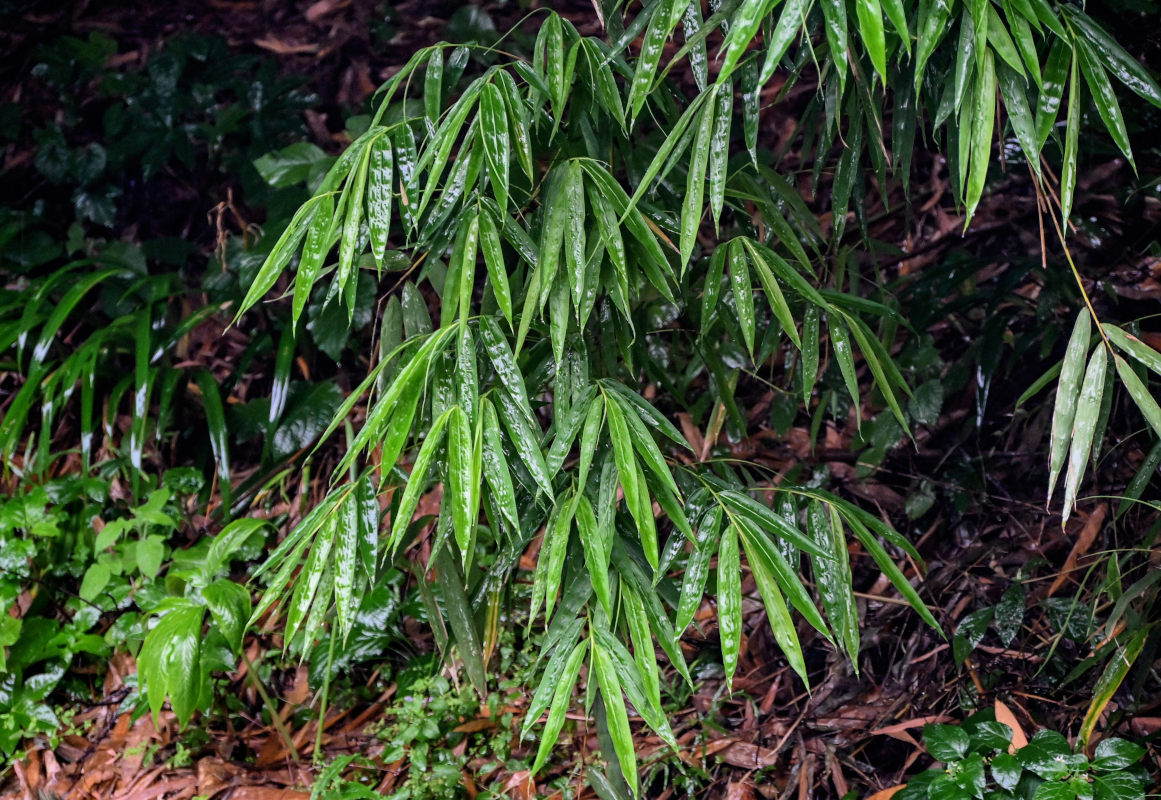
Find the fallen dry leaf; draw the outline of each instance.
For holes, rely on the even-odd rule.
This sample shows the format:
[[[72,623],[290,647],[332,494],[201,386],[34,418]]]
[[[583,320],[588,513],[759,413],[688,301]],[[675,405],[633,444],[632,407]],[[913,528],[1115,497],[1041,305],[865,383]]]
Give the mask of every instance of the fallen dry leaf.
[[[1007,705],[997,699],[994,705],[994,709],[997,721],[1007,725],[1013,730],[1013,737],[1008,749],[1009,753],[1014,754],[1016,750],[1027,744],[1028,740],[1014,714]]]
[[[1101,529],[1108,512],[1109,508],[1107,503],[1101,503],[1085,521],[1075,542],[1061,570],[1047,591],[1045,597],[1051,597],[1064,583],[1077,565],[1079,558],[1088,552]]]
[[[895,786],[883,789],[876,792],[868,797],[867,800],[888,800],[895,794],[905,788],[907,784],[900,784]]]

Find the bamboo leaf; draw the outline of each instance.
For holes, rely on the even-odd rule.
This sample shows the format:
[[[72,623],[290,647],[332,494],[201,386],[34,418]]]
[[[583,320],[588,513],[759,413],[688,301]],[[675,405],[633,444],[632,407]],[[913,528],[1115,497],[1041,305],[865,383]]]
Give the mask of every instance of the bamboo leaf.
[[[1107,355],[1104,347],[1096,347],[1092,353],[1081,384],[1073,423],[1068,465],[1065,476],[1065,489],[1062,525],[1067,521],[1077,497],[1079,487],[1092,446],[1104,389]]]
[[[828,619],[841,645],[857,669],[860,637],[858,611],[851,582],[851,569],[849,555],[839,515],[833,505],[826,505],[813,499],[807,506],[807,522],[808,530],[815,541],[830,551],[833,559],[825,560],[812,556],[811,561],[819,595]]]
[[[1158,436],[1161,437],[1161,409],[1147,387],[1136,374],[1128,363],[1118,355],[1114,355],[1116,369],[1127,390],[1141,412],[1146,421]]]
[[[367,194],[367,215],[372,253],[376,264],[381,267],[386,251],[391,221],[394,179],[394,163],[392,141],[385,133],[375,140],[370,147],[370,157]],[[303,258],[305,262],[307,252],[311,245],[311,236],[308,232]],[[299,289],[296,284],[296,300]],[[328,221],[328,234],[330,226]]]
[[[487,696],[487,683],[483,660],[483,654],[471,604],[466,595],[463,580],[447,546],[438,550],[434,556],[435,577],[441,588],[448,620],[454,636],[456,646],[470,680],[480,698]]]
[[[502,213],[507,210],[509,191],[509,156],[511,151],[508,124],[508,110],[501,91],[495,83],[488,83],[482,90],[480,98],[480,134],[484,149],[484,156],[496,200]]]
[[[1125,121],[1111,83],[1095,52],[1091,48],[1087,41],[1082,38],[1077,40],[1077,56],[1088,87],[1101,118],[1115,143],[1136,171],[1136,166],[1132,153]]]
[[[1050,438],[1050,476],[1047,501],[1050,502],[1059,474],[1064,465],[1069,444],[1072,438],[1073,426],[1084,368],[1085,358],[1089,348],[1091,320],[1087,308],[1082,308],[1074,325],[1062,364],[1054,408]]]
[[[611,537],[598,528],[596,517],[590,502],[584,494],[577,494],[576,517],[578,532],[585,555],[585,564],[592,582],[594,592],[608,615],[613,614],[609,576],[609,566],[611,554]]]
[[[292,307],[292,323],[296,327],[309,299],[311,292],[332,242],[332,234],[334,227],[334,197],[330,193],[320,197],[317,201],[305,235],[305,241],[295,280]]]
[[[886,56],[885,35],[882,16],[882,12],[879,0],[856,0],[856,10],[861,39],[875,69],[883,80],[887,82],[886,69]]]
[[[753,359],[756,330],[756,322],[753,295],[746,255],[741,240],[734,240],[729,246],[730,282],[739,324],[745,346]],[[779,290],[776,298],[781,301],[779,309],[775,311],[785,328],[788,320],[793,330],[793,320]],[[772,309],[775,305],[775,299],[771,298]]]
[[[791,666],[807,686],[809,686],[801,645],[786,603],[778,587],[778,583],[764,561],[750,557],[752,550],[752,538],[746,538],[748,557],[753,575],[766,608],[768,621],[775,638]]]
[[[428,474],[437,450],[442,442],[443,432],[452,412],[450,408],[437,418],[430,428],[417,456],[393,519],[392,529],[386,546],[389,552],[394,552],[402,541],[404,535],[412,520],[420,498],[426,487]]]
[[[971,138],[971,164],[965,198],[967,209],[965,227],[970,224],[971,219],[982,196],[990,160],[993,128],[995,117],[995,99],[996,79],[993,52],[989,49],[984,53],[982,70],[975,83],[975,102]]]
[[[741,564],[737,528],[731,523],[724,528],[719,546],[717,569],[718,613],[722,653],[727,683],[732,692],[732,682],[737,666],[741,642],[742,626]]]
[[[608,725],[614,748],[622,772],[635,796],[638,788],[638,780],[635,748],[619,679],[612,662],[606,651],[594,641],[592,642],[593,666],[606,710]]]
[[[490,399],[485,397],[482,401],[482,456],[483,475],[492,491],[492,496],[505,522],[514,533],[521,530],[519,513],[514,486],[500,437],[500,425],[495,408]]]
[[[572,692],[578,678],[581,665],[590,648],[589,640],[583,640],[575,645],[563,667],[559,672],[546,670],[546,678],[551,677],[556,679],[551,709],[542,735],[531,771],[532,776],[537,774],[549,757],[562,729],[566,713],[571,703]]]
[[[718,81],[724,81],[730,76],[755,36],[763,20],[776,3],[776,0],[745,0],[731,21],[728,34],[722,45],[721,66]]]
[[[484,210],[479,213],[479,241],[492,289],[500,311],[511,328],[513,324],[512,298],[508,278],[508,270],[504,258],[498,229],[490,211]]]
[[[1069,73],[1069,100],[1065,138],[1064,157],[1060,186],[1062,227],[1067,230],[1075,193],[1079,139],[1080,115],[1081,108],[1078,61],[1074,50]]]
[[[692,255],[704,208],[703,202],[710,152],[714,146],[713,134],[717,105],[716,99],[718,92],[716,88],[710,92],[714,96],[706,102],[699,118],[693,147],[688,165],[686,191],[682,203],[680,230],[680,244],[681,268],[683,272]]]
[[[1101,326],[1110,340],[1115,346],[1157,374],[1161,376],[1161,353],[1148,345],[1136,337],[1126,333],[1115,325],[1106,323]]]
[[[1141,653],[1153,628],[1146,627],[1133,633],[1123,646],[1118,647],[1117,651],[1108,661],[1104,671],[1093,689],[1091,701],[1080,730],[1080,747],[1085,748],[1103,712]]]

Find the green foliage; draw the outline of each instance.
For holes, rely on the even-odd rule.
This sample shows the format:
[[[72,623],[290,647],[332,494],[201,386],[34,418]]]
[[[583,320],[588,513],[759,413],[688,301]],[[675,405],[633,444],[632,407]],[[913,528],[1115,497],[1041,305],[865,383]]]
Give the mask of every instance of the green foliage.
[[[865,441],[879,450],[939,412],[938,384],[913,392],[893,349],[906,325],[889,293],[857,281],[858,262],[829,266],[851,209],[866,238],[866,179],[908,178],[914,132],[930,127],[949,158],[952,185],[970,220],[986,188],[994,133],[1009,125],[1039,185],[1043,159],[1060,156],[1062,217],[1072,208],[1084,87],[1117,146],[1133,160],[1109,75],[1151,103],[1161,105],[1155,81],[1083,11],[1043,3],[855,3],[743,2],[726,3],[704,22],[693,4],[657,0],[626,21],[617,3],[604,10],[611,40],[583,36],[555,13],[544,18],[526,59],[443,43],[420,51],[380,91],[370,124],[324,174],[312,153],[287,154],[287,171],[264,167],[276,182],[292,169],[312,190],[256,275],[238,311],[240,319],[295,266],[293,312],[296,323],[314,291],[354,318],[366,300],[366,275],[410,263],[403,294],[387,301],[377,362],[340,408],[323,439],[365,402],[365,418],[335,470],[332,492],[289,534],[260,572],[272,574],[259,609],[286,604],[290,647],[319,637],[333,607],[337,633],[348,630],[351,595],[376,581],[376,561],[352,558],[363,547],[388,559],[430,535],[432,568],[443,590],[450,640],[481,694],[486,666],[472,609],[511,574],[521,552],[536,546],[530,622],[544,615],[546,668],[525,721],[526,733],[548,712],[538,768],[558,734],[582,665],[588,663],[585,708],[596,714],[613,782],[638,790],[628,705],[664,740],[674,744],[657,695],[656,640],[673,670],[691,680],[677,640],[702,598],[716,553],[715,594],[727,682],[736,668],[741,631],[743,556],[757,585],[775,638],[795,672],[808,679],[792,610],[857,660],[858,630],[846,542],[855,539],[925,621],[938,626],[890,551],[919,555],[882,519],[800,476],[773,477],[714,451],[720,435],[743,436],[749,425],[737,402],[738,385],[773,366],[777,390],[802,397],[815,431],[826,412],[861,426],[865,408],[883,408]],[[818,90],[799,125],[815,142],[815,187],[840,135],[846,143],[833,167],[833,230],[822,230],[800,193],[758,146],[760,90],[783,65],[793,82],[810,59],[818,66]],[[1091,448],[1105,383],[1104,350],[1097,350],[1079,393],[1066,479],[1066,506],[1074,502]],[[439,325],[406,323],[407,291],[424,282],[439,298]],[[360,522],[356,497],[393,490],[385,537]],[[441,485],[442,506],[433,526],[413,519],[422,495]],[[720,25],[725,34],[713,83],[702,62],[706,39]],[[699,453],[669,419],[685,411],[709,442]],[[698,91],[688,96],[665,76],[688,57]],[[685,16],[685,46],[665,65],[665,43]],[[888,95],[896,98],[890,165],[883,132]],[[799,574],[806,562],[820,590],[816,601]],[[1126,386],[1152,420],[1140,379]],[[816,395],[822,364],[835,365],[830,379]],[[1067,119],[1060,142],[1053,138],[1061,110]],[[643,33],[635,58],[625,45]]]
[[[996,721],[991,711],[976,713],[961,725],[928,724],[924,729],[924,740],[928,753],[943,764],[943,768],[929,770],[916,776],[894,796],[902,800],[924,800],[928,798],[947,798],[951,800],[1021,798],[1045,800],[1139,800],[1145,797],[1145,772],[1135,764],[1145,755],[1145,749],[1124,739],[1111,738],[1100,741],[1091,759],[1082,751],[1074,751],[1062,734],[1042,729],[1020,748],[1010,748],[1013,732],[1008,725]]]
[[[1060,279],[1022,266],[997,287],[974,287],[973,265],[951,259],[912,281],[888,277],[871,234],[867,194],[899,180],[909,193],[916,134],[933,139],[946,157],[951,185],[969,223],[988,190],[998,138],[1008,165],[1023,157],[1043,198],[1059,190],[1060,230],[1071,220],[1084,123],[1099,124],[1135,168],[1119,86],[1161,108],[1157,82],[1080,8],[1041,1],[726,0],[705,20],[696,2],[655,0],[640,7],[601,3],[606,38],[584,37],[560,15],[544,13],[534,38],[514,32],[512,47],[434,45],[417,52],[376,95],[371,115],[350,120],[350,146],[336,158],[303,141],[279,148],[285,112],[304,100],[252,60],[225,61],[220,42],[176,41],[128,78],[105,74],[115,44],[99,37],[48,48],[37,74],[70,105],[60,122],[15,134],[36,139],[35,170],[57,189],[36,211],[0,218],[3,266],[17,278],[0,293],[0,354],[21,379],[0,423],[0,458],[26,480],[47,475],[60,454],[52,445],[75,402],[82,473],[128,477],[130,501],[75,488],[63,507],[99,508],[104,527],[95,532],[50,504],[50,481],[12,499],[3,559],[50,571],[76,590],[71,621],[37,630],[35,613],[0,631],[0,751],[55,721],[46,700],[73,654],[139,641],[140,710],[171,706],[180,724],[213,705],[213,671],[232,667],[249,625],[284,614],[283,647],[309,663],[315,688],[392,638],[405,574],[413,571],[441,659],[459,658],[467,685],[486,698],[500,618],[543,631],[522,735],[540,735],[532,772],[544,767],[575,704],[594,720],[606,768],[588,773],[602,797],[640,792],[633,727],[637,718],[676,749],[661,692],[664,675],[694,684],[679,639],[711,595],[728,687],[741,660],[747,571],[787,664],[809,684],[801,632],[808,626],[859,665],[860,624],[851,571],[852,553],[867,557],[930,627],[940,627],[899,562],[922,566],[917,550],[881,516],[852,501],[824,469],[780,472],[731,448],[765,422],[751,416],[755,387],[768,394],[774,428],[803,423],[815,449],[824,423],[850,435],[864,475],[919,428],[936,424],[946,397],[975,379],[980,420],[1005,347],[1051,355]],[[144,182],[207,164],[240,177],[250,199],[270,206],[265,233],[223,239],[201,287],[211,302],[189,314],[181,248],[93,239],[90,224],[112,229],[123,210],[118,192],[138,162]],[[1116,375],[1153,433],[1161,435],[1161,413],[1149,387],[1161,365],[1131,327],[1099,323],[1091,306],[1079,318],[1061,366],[1028,390],[1060,378],[1049,446],[1050,496],[1063,470],[1066,520],[1104,438]],[[1090,763],[1045,733],[1035,746],[1069,764],[1058,776],[1036,760],[1005,764],[1007,739],[992,720],[929,731],[929,748],[950,767],[907,791],[982,796],[989,775],[1006,790],[1121,798],[1123,748],[1090,762],[1097,788],[1084,795]],[[414,767],[399,797],[434,797],[458,782],[460,763],[432,751],[473,701],[432,678],[401,697],[385,741]],[[256,559],[269,532],[264,522],[241,515],[341,427],[347,437],[325,493],[252,572],[262,597],[230,578],[231,562]],[[231,402],[237,381],[183,358],[186,338],[227,302],[252,336],[234,370],[270,360],[271,397]],[[187,491],[149,478],[150,457],[190,407],[199,421],[197,488]],[[992,626],[1007,646],[1022,628],[1025,602],[1020,587],[961,622],[952,644],[961,661]],[[1126,602],[1106,620],[1113,649],[1082,740],[1144,646],[1149,629],[1116,641],[1116,616],[1139,611]],[[212,474],[221,498],[222,532],[178,548],[180,497],[213,498]],[[978,317],[981,335],[956,364],[945,363],[925,332],[940,318]],[[1024,274],[1046,284],[1033,333],[1010,333],[1000,313]],[[801,80],[816,81],[793,134],[771,153],[768,110]],[[345,398],[337,380],[291,380],[298,354],[367,372]],[[79,90],[101,86],[105,143],[81,134]],[[235,487],[231,451],[260,441],[256,476]],[[514,614],[512,586],[523,555],[533,558],[530,595]],[[367,796],[366,787],[340,781],[347,760],[318,781],[338,796]],[[924,480],[905,508],[917,520],[934,504],[934,488]],[[1161,455],[1156,446],[1128,493],[1140,498]],[[119,614],[98,648],[90,609]],[[490,39],[486,17],[468,15],[458,29]],[[50,569],[56,540],[83,545]],[[966,478],[951,491],[960,510],[973,502]],[[23,574],[4,588],[6,608],[27,583]],[[50,232],[70,221],[65,248]],[[231,76],[214,90],[209,70]]]

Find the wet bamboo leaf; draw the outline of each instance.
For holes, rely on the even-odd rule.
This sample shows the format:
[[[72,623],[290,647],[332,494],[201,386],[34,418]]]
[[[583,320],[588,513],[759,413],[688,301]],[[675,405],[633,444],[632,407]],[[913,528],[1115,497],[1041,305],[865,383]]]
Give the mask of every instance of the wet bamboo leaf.
[[[512,531],[516,532],[520,531],[520,520],[515,491],[507,461],[501,442],[499,422],[495,408],[490,399],[484,398],[482,402],[482,459],[483,475],[491,489],[493,498],[505,521]]]
[[[1126,389],[1142,414],[1146,421],[1158,436],[1161,437],[1161,409],[1148,388],[1135,373],[1132,368],[1122,357],[1114,354],[1115,365],[1118,373]]]
[[[609,730],[617,758],[622,772],[632,791],[636,796],[638,786],[637,765],[634,744],[621,687],[621,683],[608,653],[594,642],[592,646],[593,659],[592,664],[605,706]]]
[[[851,569],[848,549],[843,533],[841,519],[833,506],[813,499],[807,507],[807,519],[808,529],[813,539],[831,553],[833,559],[827,560],[811,556],[811,561],[819,595],[828,619],[841,645],[857,669],[860,637],[858,611],[851,582]]]
[[[466,595],[463,580],[448,548],[444,546],[434,556],[435,577],[442,591],[448,620],[454,636],[457,650],[464,663],[469,679],[481,699],[487,695],[487,683],[483,660],[483,654],[471,604]]]
[[[723,661],[727,682],[732,692],[732,682],[737,666],[741,642],[742,626],[741,564],[737,528],[731,524],[725,527],[720,541],[717,568],[718,615]]]
[[[753,575],[766,608],[768,621],[775,638],[791,666],[807,686],[809,687],[801,645],[786,603],[778,587],[778,582],[762,560],[751,557],[754,539],[746,538],[747,554]]]
[[[364,206],[363,199],[366,189],[369,166],[370,148],[364,147],[362,155],[346,189],[347,198],[345,219],[339,243],[339,258],[335,276],[335,280],[347,306],[349,316],[354,314],[354,302],[353,289],[357,283],[357,275],[354,270],[355,251],[358,244]]]
[[[295,279],[292,307],[292,323],[296,327],[309,299],[311,292],[332,242],[332,233],[334,229],[334,197],[330,193],[317,198],[315,209],[306,232],[303,251]]]
[[[453,410],[448,408],[432,425],[416,458],[393,520],[390,536],[386,545],[388,552],[395,552],[410,525],[421,496],[426,487],[427,478],[436,453],[442,442],[444,429]]]
[[[711,93],[715,96],[705,104],[698,121],[695,138],[688,165],[686,189],[682,204],[680,231],[680,249],[682,272],[688,264],[692,255],[704,209],[703,201],[710,151],[713,146],[713,132],[717,105],[716,101],[717,89]]]
[[[776,0],[745,0],[731,21],[728,34],[722,45],[720,56],[722,64],[718,80],[723,82],[730,76],[749,46],[763,20],[776,3]]]
[[[578,532],[584,552],[586,567],[596,595],[605,610],[606,614],[612,615],[611,594],[609,576],[609,565],[611,554],[611,536],[598,528],[596,517],[590,502],[584,494],[577,494],[576,519]]]
[[[571,617],[566,620],[559,620],[553,625],[558,626],[555,642],[547,643],[540,656],[541,660],[548,654],[548,659],[543,672],[541,680],[533,694],[525,714],[520,734],[521,738],[527,737],[543,712],[548,709],[558,687],[559,677],[567,661],[571,656],[584,623],[583,618]],[[580,642],[587,647],[587,640]]]
[[[1091,701],[1080,730],[1080,747],[1086,746],[1103,712],[1141,653],[1152,628],[1145,628],[1133,633],[1124,645],[1118,647],[1117,651],[1108,661],[1104,671],[1093,689]]]
[[[726,84],[717,89],[717,100],[714,112],[714,126],[709,145],[708,164],[710,207],[716,231],[718,230],[720,218],[724,205],[733,112],[733,85]],[[694,8],[696,4],[691,2],[690,9]]]
[[[377,266],[382,266],[387,247],[391,221],[394,186],[394,159],[391,139],[385,134],[374,141],[370,148],[370,156],[367,193],[367,218],[369,229],[371,251]],[[310,245],[311,237],[308,233],[303,260]],[[296,285],[296,297],[299,290]]]
[[[818,306],[809,305],[804,312],[802,342],[802,380],[804,404],[809,408],[819,365],[820,310]]]
[[[1084,368],[1085,358],[1089,348],[1091,322],[1088,308],[1083,308],[1079,313],[1070,338],[1062,364],[1054,408],[1050,439],[1050,477],[1048,491],[1048,501],[1050,502],[1059,474],[1064,465],[1069,444],[1072,438],[1073,426]]]
[[[1101,326],[1112,343],[1123,352],[1129,355],[1156,374],[1161,375],[1161,353],[1148,345],[1136,337],[1126,333],[1115,325],[1106,323]]]
[[[359,517],[360,511],[355,486],[349,486],[336,514],[334,591],[336,608],[336,619],[339,632],[345,643],[362,595],[357,580],[357,568],[359,564]]]
[[[633,444],[625,417],[616,403],[606,402],[605,406],[619,479],[624,493],[626,506],[637,523],[647,558],[652,566],[657,566],[658,556],[655,523],[646,485],[641,479],[641,471],[633,452]]]
[[[481,92],[480,103],[480,133],[484,147],[484,156],[496,200],[502,213],[507,209],[509,190],[509,159],[511,150],[508,123],[508,111],[501,91],[495,83],[488,83]]]
[[[968,226],[982,195],[990,159],[993,128],[995,117],[995,95],[996,81],[994,59],[990,49],[984,54],[982,70],[975,83],[975,101],[971,139],[971,164],[965,198],[967,209],[967,218],[964,226]]]
[[[1062,525],[1066,522],[1075,503],[1093,441],[1104,390],[1107,355],[1104,347],[1096,347],[1092,353],[1081,384],[1073,423],[1068,465],[1065,476],[1065,489]]]
[[[566,495],[558,498],[554,513],[545,531],[545,545],[548,549],[541,552],[540,561],[544,562],[545,620],[551,618],[562,579],[564,565],[576,506],[571,495]]]
[[[1136,165],[1132,154],[1125,122],[1112,85],[1096,54],[1084,39],[1078,39],[1076,53],[1087,85],[1106,128],[1118,147],[1136,171]]]
[[[1069,102],[1067,113],[1064,153],[1060,187],[1062,226],[1066,231],[1071,213],[1076,185],[1081,103],[1078,58],[1074,52],[1069,73]]]
[[[874,67],[885,83],[887,79],[886,68],[885,35],[881,8],[879,0],[856,0],[856,9],[860,36]]]
[[[805,17],[811,3],[807,0],[786,0],[776,25],[765,45],[765,53],[763,66],[759,76],[759,83],[766,83],[771,77],[790,45],[805,26],[806,21]]]
[[[490,212],[485,210],[479,214],[480,244],[493,293],[500,311],[511,327],[513,322],[512,298],[508,278],[508,269],[504,259],[498,230]]]
[[[566,713],[570,705],[574,687],[578,678],[581,665],[590,648],[589,640],[582,640],[575,645],[559,672],[546,670],[546,677],[553,677],[556,681],[551,708],[531,771],[532,776],[537,774],[549,757],[562,729]]]
[[[741,240],[734,240],[729,246],[730,282],[739,324],[747,351],[753,358],[756,330],[756,321],[753,300],[753,290],[750,279],[747,257]],[[788,322],[793,330],[793,320],[779,290],[777,299],[782,300],[776,313],[785,328]],[[768,294],[773,309],[776,300]]]
[[[1145,68],[1094,21],[1080,10],[1065,7],[1065,13],[1092,51],[1098,62],[1128,88],[1155,106],[1161,108],[1161,89]]]

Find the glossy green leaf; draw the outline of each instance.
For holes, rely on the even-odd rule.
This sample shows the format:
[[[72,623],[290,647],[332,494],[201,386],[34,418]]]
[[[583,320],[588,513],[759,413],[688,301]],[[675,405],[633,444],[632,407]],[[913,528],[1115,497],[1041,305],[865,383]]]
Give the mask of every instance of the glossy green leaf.
[[[802,340],[802,388],[804,404],[809,408],[815,382],[819,366],[820,350],[820,311],[817,305],[808,305],[804,313]]]
[[[512,296],[508,278],[508,268],[505,262],[498,229],[489,211],[483,210],[479,215],[479,241],[493,293],[500,311],[511,327],[513,322]]]
[[[204,610],[201,606],[185,605],[168,612],[147,635],[138,658],[140,679],[156,724],[164,701],[167,696],[180,726],[187,725],[197,705],[200,692],[201,672],[200,663]]]
[[[732,689],[732,681],[737,667],[742,631],[742,610],[740,550],[736,526],[731,524],[725,527],[719,545],[717,568],[717,592],[718,616],[723,662],[728,686]]]
[[[1146,385],[1137,375],[1132,368],[1121,356],[1114,354],[1114,362],[1118,373],[1126,389],[1147,422],[1157,435],[1161,438],[1161,408]]]
[[[830,561],[811,556],[811,564],[824,610],[841,646],[857,669],[860,637],[858,611],[853,591],[849,553],[843,533],[841,519],[833,506],[813,500],[807,505],[807,527],[812,538],[831,553]]]
[[[483,476],[491,489],[492,497],[509,528],[514,532],[520,531],[520,519],[514,486],[500,437],[500,425],[495,408],[490,399],[484,398],[481,403],[482,423],[482,466]]]
[[[334,548],[335,575],[334,586],[337,625],[339,632],[345,641],[350,631],[361,597],[361,581],[356,580],[359,563],[359,535],[360,531],[358,498],[355,485],[349,485],[337,512]]]
[[[1155,106],[1161,108],[1161,88],[1144,67],[1093,20],[1079,9],[1063,7],[1069,20],[1091,49],[1098,62],[1129,89]]]
[[[886,51],[885,36],[881,6],[879,0],[856,0],[855,4],[861,40],[875,69],[886,83]]]
[[[599,530],[592,506],[585,495],[577,494],[576,517],[578,533],[584,551],[586,567],[595,593],[605,610],[606,614],[612,615],[611,595],[609,576],[609,566],[611,555],[611,532]]]
[[[251,600],[249,592],[242,586],[227,579],[220,579],[202,589],[202,593],[214,621],[233,653],[240,653],[244,633],[251,614]]]
[[[594,642],[592,647],[593,659],[592,664],[605,706],[610,733],[621,770],[632,791],[636,794],[638,782],[635,748],[619,677],[607,652]]]
[[[451,408],[448,426],[448,466],[445,502],[450,503],[455,537],[462,556],[467,559],[475,525],[476,493],[478,489],[474,467],[474,448],[469,419],[460,406]]]
[[[1125,353],[1129,355],[1156,374],[1161,375],[1161,353],[1143,342],[1138,338],[1109,323],[1104,323],[1102,327],[1112,344]]]
[[[394,188],[394,157],[391,139],[385,134],[378,138],[371,144],[366,195],[367,199],[367,220],[369,231],[371,251],[377,265],[382,266],[387,248],[391,223]],[[304,248],[304,261],[312,238],[308,232],[307,244]],[[296,297],[299,290],[296,285]]]
[[[1062,525],[1066,522],[1075,503],[1093,441],[1104,389],[1107,364],[1106,349],[1097,346],[1092,353],[1081,384],[1073,423],[1068,465],[1065,475],[1064,503]]]
[[[484,156],[497,203],[502,212],[507,209],[509,190],[509,161],[511,150],[508,122],[508,110],[501,91],[495,83],[488,83],[481,92],[480,103],[479,129],[484,149]]]
[[[652,566],[656,567],[658,560],[656,530],[649,495],[634,454],[634,448],[627,423],[623,413],[616,403],[607,402],[605,406],[617,469],[627,508],[636,522],[647,558]]]
[[[364,206],[363,200],[366,190],[370,159],[370,148],[365,147],[346,189],[346,216],[339,241],[339,251],[335,279],[350,315],[354,313],[353,288],[357,282],[357,275],[354,271],[355,250],[359,242],[360,227],[362,223]]]
[[[1091,323],[1088,308],[1082,308],[1074,325],[1062,364],[1054,408],[1050,439],[1050,444],[1048,501],[1050,501],[1060,472],[1064,465],[1069,444],[1072,439],[1074,422],[1085,360],[1089,347]]]
[[[837,508],[855,536],[889,580],[927,624],[937,631],[941,630],[930,610],[922,600],[911,584],[882,545],[860,519],[841,507]]]
[[[556,682],[550,711],[531,770],[531,774],[537,774],[549,757],[557,741],[565,719],[565,715],[571,703],[572,694],[579,675],[579,670],[590,647],[588,640],[582,640],[575,645],[559,673],[546,670],[546,676],[554,678]]]
[[[1074,52],[1069,73],[1069,103],[1067,111],[1067,123],[1065,135],[1064,158],[1061,175],[1060,187],[1061,219],[1062,227],[1067,230],[1075,193],[1078,163],[1079,134],[1081,109],[1079,71],[1078,67],[1079,59]]]
[[[487,696],[487,683],[483,660],[483,652],[471,605],[466,593],[463,580],[448,548],[444,546],[433,556],[435,577],[441,589],[449,624],[453,633],[457,650],[464,663],[469,679],[481,698]]]
[[[1096,54],[1083,38],[1077,40],[1076,54],[1087,85],[1106,128],[1118,147],[1135,170],[1136,165],[1132,155],[1127,128],[1112,85]]]
[[[747,257],[741,240],[733,240],[729,246],[729,260],[730,282],[739,324],[747,350],[753,358],[756,330],[756,319]],[[791,330],[794,325],[788,309],[783,307],[782,313],[776,311],[785,328],[787,320],[791,322]],[[782,300],[781,306],[785,307],[785,302],[778,291],[778,299]]]
[[[714,147],[713,135],[717,108],[717,88],[710,93],[714,96],[705,103],[697,122],[696,133],[688,165],[686,191],[682,203],[680,230],[680,251],[682,272],[688,264],[694,249],[704,209],[703,201],[711,148]]]
[[[723,43],[720,58],[722,64],[719,73],[719,81],[724,81],[730,76],[746,51],[757,32],[759,27],[775,4],[777,0],[744,0],[731,21],[728,35]]]
[[[1079,739],[1081,748],[1086,746],[1102,714],[1143,650],[1151,629],[1147,627],[1132,633],[1127,642],[1119,646],[1116,653],[1109,658],[1104,670],[1093,689],[1091,701],[1080,729]]]
[[[436,453],[442,442],[444,429],[452,413],[452,408],[447,410],[435,420],[429,430],[416,458],[393,520],[391,532],[386,546],[389,552],[394,552],[402,541],[427,484],[427,478]]]
[[[992,52],[989,48],[983,56],[983,67],[975,82],[975,100],[971,138],[971,161],[968,181],[965,194],[965,204],[967,208],[967,217],[965,227],[969,224],[981,198],[986,180],[991,153],[993,129],[995,117],[995,98],[996,80],[994,60]]]
[[[786,656],[790,665],[809,687],[801,645],[786,603],[779,588],[779,583],[763,559],[753,557],[759,539],[755,537],[745,538],[747,556],[767,612],[767,618],[776,641]]]

